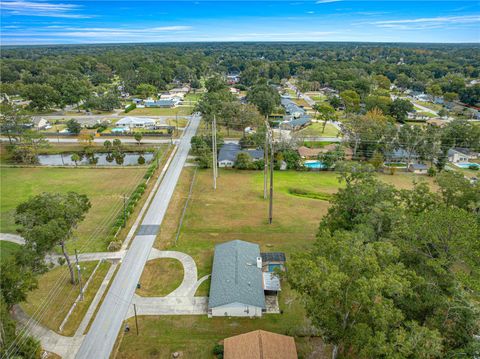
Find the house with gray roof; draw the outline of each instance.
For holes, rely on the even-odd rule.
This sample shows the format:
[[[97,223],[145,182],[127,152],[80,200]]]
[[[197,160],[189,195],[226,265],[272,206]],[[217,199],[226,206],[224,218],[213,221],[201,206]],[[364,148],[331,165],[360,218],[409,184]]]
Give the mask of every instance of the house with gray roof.
[[[246,149],[242,150],[240,145],[236,143],[225,143],[221,148],[218,155],[218,166],[223,168],[228,167],[233,167],[239,153],[247,153],[251,157],[253,161],[257,161],[264,158],[264,151],[261,149]]]
[[[262,261],[259,245],[241,240],[233,240],[215,246],[208,307],[208,317],[220,316],[261,317],[266,308],[263,284]]]

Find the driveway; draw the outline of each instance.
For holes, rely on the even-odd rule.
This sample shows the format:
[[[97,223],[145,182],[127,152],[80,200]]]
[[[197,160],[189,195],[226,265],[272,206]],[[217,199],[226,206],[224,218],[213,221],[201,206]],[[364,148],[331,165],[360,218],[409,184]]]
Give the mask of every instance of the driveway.
[[[20,245],[24,245],[25,243],[25,241],[21,236],[13,234],[7,233],[0,233],[0,241],[5,241],[15,243]]]

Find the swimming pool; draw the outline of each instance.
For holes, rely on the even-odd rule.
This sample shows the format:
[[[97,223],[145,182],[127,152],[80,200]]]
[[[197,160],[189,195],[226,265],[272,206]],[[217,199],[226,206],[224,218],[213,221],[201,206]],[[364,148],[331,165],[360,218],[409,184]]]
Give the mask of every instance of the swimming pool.
[[[480,165],[478,163],[462,162],[460,163],[456,163],[455,165],[463,169],[469,169],[470,166],[473,166],[477,168],[478,169],[480,169]]]
[[[268,272],[275,272],[273,271],[277,268],[281,270],[282,268],[283,267],[279,264],[268,264]]]
[[[308,168],[313,169],[324,169],[328,167],[322,162],[317,160],[311,160],[309,161],[305,161],[303,165]]]

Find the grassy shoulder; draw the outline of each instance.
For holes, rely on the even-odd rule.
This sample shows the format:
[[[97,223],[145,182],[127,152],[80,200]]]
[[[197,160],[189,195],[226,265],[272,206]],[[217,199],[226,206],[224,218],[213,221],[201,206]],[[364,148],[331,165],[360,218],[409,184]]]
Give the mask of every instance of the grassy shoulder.
[[[76,329],[92,300],[101,283],[104,276],[109,267],[109,263],[101,263],[88,288],[86,289],[83,302],[75,308],[72,316],[63,331],[58,330],[60,326],[74,302],[79,294],[79,284],[70,284],[69,277],[68,267],[64,265],[56,267],[42,275],[38,279],[38,288],[32,291],[28,294],[27,301],[21,304],[22,309],[30,316],[32,316],[43,325],[52,330],[65,335],[73,335]],[[84,285],[99,262],[81,262],[82,278]]]
[[[147,262],[145,266],[144,270],[140,279],[141,288],[136,290],[136,293],[141,296],[149,296],[162,297],[168,295],[178,287],[182,283],[184,272],[183,265],[179,260],[172,258],[159,258]]]
[[[59,168],[34,167],[36,168],[2,168],[0,175],[1,182],[0,191],[2,200],[0,204],[0,232],[15,233],[14,213],[17,206],[31,197],[43,192],[63,192],[74,191],[81,194],[86,194],[93,205],[84,219],[76,230],[77,246],[84,252],[105,251],[110,230],[111,224],[122,207],[123,203],[123,195],[131,193],[143,177],[145,172],[145,168]]]

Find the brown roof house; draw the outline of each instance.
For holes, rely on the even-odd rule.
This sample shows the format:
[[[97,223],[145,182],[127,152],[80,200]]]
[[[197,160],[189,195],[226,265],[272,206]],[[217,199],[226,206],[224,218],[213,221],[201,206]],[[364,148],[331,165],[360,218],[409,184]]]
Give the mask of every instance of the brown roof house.
[[[294,340],[295,338],[261,330],[258,330],[224,339],[224,359],[298,359]]]
[[[303,146],[299,147],[297,151],[298,151],[299,155],[304,159],[310,159],[317,158],[319,154],[323,154],[328,152],[331,151],[335,151],[339,145],[340,144],[338,144],[333,143],[320,148],[309,148],[305,146]],[[340,148],[344,151],[345,155],[345,159],[350,160],[352,159],[353,151],[348,147],[344,147],[340,146]]]

